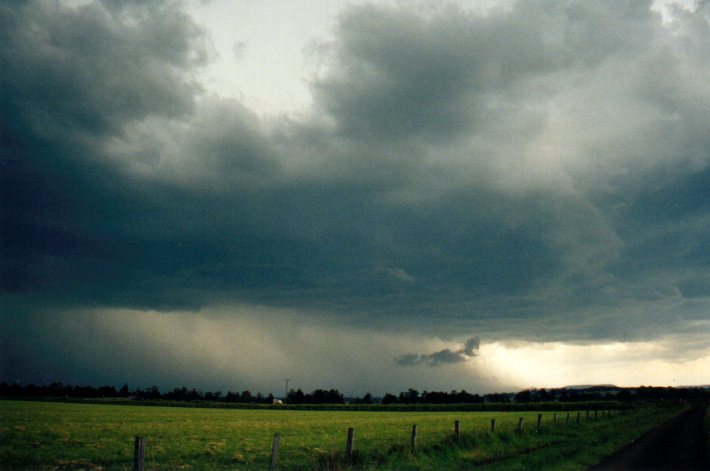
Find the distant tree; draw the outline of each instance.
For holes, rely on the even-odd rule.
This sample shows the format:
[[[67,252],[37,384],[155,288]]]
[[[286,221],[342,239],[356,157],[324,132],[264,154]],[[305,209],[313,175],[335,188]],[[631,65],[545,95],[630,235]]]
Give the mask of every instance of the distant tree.
[[[325,390],[321,389],[315,389],[312,393],[304,395],[303,400],[304,403],[313,404],[324,404],[343,403],[344,399],[343,395],[336,389]]]
[[[236,403],[240,401],[241,396],[237,393],[231,392],[233,391],[228,391],[226,395],[225,396],[224,401],[230,403]]]
[[[287,398],[289,403],[294,404],[303,404],[305,400],[305,395],[303,391],[299,388],[296,392],[292,388],[289,392]]]
[[[160,399],[161,397],[160,391],[158,387],[155,385],[153,385],[145,390],[145,398],[148,399]]]
[[[419,402],[420,397],[418,391],[414,389],[410,388],[407,394],[410,401],[410,402],[415,403]]]
[[[168,399],[180,401],[187,401],[189,390],[184,386],[182,387],[173,389],[173,391],[169,393],[166,393],[166,398]]]
[[[72,396],[74,387],[70,386],[66,386],[61,383],[53,382],[46,388],[48,396],[57,397],[64,396],[68,396],[66,397]]]
[[[100,397],[110,398],[117,397],[117,392],[114,386],[102,386],[97,389],[97,396]]]
[[[521,403],[528,403],[532,401],[532,395],[530,390],[525,390],[518,392],[515,396],[515,401]]]
[[[220,400],[222,394],[221,390],[216,392],[206,392],[204,395],[204,399],[208,401],[216,402]]]
[[[495,403],[504,403],[509,402],[508,396],[506,394],[500,393],[491,393],[484,395],[484,399],[486,402]]]
[[[421,402],[432,404],[442,404],[451,402],[451,397],[445,392],[425,392],[421,395]]]
[[[187,391],[186,398],[187,401],[192,401],[200,400],[204,399],[202,393],[194,388],[190,389],[192,390]]]
[[[420,397],[418,391],[414,389],[409,388],[407,392],[401,392],[399,398],[399,403],[411,404],[419,402]]]
[[[395,404],[398,402],[398,398],[394,395],[390,393],[386,393],[383,398],[382,400],[382,404],[385,405],[391,404]]]
[[[622,389],[617,395],[618,400],[623,401],[628,401],[632,399],[632,394],[631,390],[627,389]]]
[[[75,386],[72,391],[71,396],[74,397],[95,398],[99,396],[96,389],[90,386]],[[44,388],[33,387],[37,391],[37,395],[41,395]]]

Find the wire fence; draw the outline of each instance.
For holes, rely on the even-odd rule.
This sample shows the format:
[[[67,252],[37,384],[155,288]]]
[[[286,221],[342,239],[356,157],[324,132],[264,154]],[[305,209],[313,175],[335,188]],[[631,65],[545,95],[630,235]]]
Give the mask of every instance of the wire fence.
[[[172,434],[135,437],[133,470],[178,468],[183,459],[200,455],[208,459],[222,455],[220,462],[231,461],[234,467],[275,470],[280,462],[284,469],[291,467],[322,467],[323,463],[336,461],[346,462],[354,456],[383,456],[394,451],[414,452],[444,443],[454,444],[459,440],[476,435],[486,434],[502,439],[515,435],[534,434],[550,434],[568,427],[585,426],[631,412],[627,410],[579,410],[575,411],[517,413],[503,412],[498,414],[464,413],[447,423],[437,419],[437,414],[425,413],[411,415],[407,418],[417,422],[406,424],[401,420],[382,420],[378,422],[351,420],[324,426],[315,432],[291,426],[266,432],[261,430],[253,435],[243,434],[237,438],[218,435],[201,435],[197,432],[182,439],[179,453],[175,453]]]

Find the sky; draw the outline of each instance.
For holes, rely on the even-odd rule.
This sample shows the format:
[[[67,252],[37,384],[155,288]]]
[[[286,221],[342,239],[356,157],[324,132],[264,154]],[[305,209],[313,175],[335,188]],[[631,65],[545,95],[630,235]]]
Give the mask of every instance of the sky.
[[[2,2],[0,15],[0,382],[180,387],[282,394],[285,384],[308,391],[335,388],[348,395],[419,390],[489,392],[584,384],[689,385],[710,383],[710,78],[710,3],[630,0],[470,1],[125,1],[46,0]]]

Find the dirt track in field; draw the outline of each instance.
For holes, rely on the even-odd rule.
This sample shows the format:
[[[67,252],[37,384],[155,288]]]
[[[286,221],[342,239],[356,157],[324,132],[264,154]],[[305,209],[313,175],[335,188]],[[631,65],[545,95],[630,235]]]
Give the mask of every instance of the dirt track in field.
[[[680,414],[656,429],[648,433],[600,464],[590,467],[587,471],[649,470],[710,471],[710,462],[707,450],[707,443],[703,426],[705,405],[695,405],[691,409]]]

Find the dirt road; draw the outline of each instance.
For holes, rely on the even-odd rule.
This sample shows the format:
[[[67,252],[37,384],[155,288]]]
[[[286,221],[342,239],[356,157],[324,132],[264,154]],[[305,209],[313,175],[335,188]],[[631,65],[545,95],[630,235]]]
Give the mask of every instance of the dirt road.
[[[658,428],[643,436],[605,461],[588,469],[588,471],[638,470],[652,470],[705,471],[710,470],[706,441],[703,428],[704,405],[696,405],[689,410],[680,414]]]

